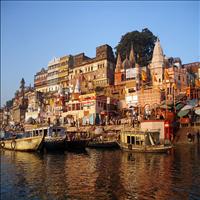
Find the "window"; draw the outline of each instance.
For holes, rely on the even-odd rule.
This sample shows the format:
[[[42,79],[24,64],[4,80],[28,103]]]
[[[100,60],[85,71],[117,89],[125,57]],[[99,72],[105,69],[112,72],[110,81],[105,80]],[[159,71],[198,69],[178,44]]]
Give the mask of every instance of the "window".
[[[167,94],[171,93],[170,92],[170,88],[167,88]]]
[[[99,108],[101,105],[99,101],[97,101],[99,102],[97,103]]]
[[[75,110],[75,104],[72,104],[72,110]]]
[[[122,74],[121,79],[121,81],[124,81],[125,80],[125,76],[126,75]]]
[[[131,136],[131,144],[135,144],[135,137],[133,136]]]
[[[44,136],[48,135],[47,134],[47,129],[44,129]]]
[[[140,137],[136,137],[136,145],[140,145]]]
[[[80,110],[80,103],[79,103],[77,104],[76,105],[76,110]]]
[[[130,143],[130,136],[127,136],[127,143],[131,144]]]

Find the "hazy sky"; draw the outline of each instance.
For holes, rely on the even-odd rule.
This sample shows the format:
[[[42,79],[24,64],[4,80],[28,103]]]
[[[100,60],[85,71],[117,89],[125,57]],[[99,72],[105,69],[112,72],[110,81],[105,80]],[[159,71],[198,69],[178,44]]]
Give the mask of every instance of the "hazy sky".
[[[168,1],[141,2],[131,1],[124,2],[116,1],[105,2],[91,1],[80,2],[50,1],[31,1],[7,1],[1,2],[1,105],[13,97],[15,92],[19,87],[20,80],[23,76],[27,85],[33,84],[34,74],[39,71],[42,67],[47,67],[48,63],[52,58],[70,54],[77,54],[83,52],[90,57],[94,57],[97,46],[107,43],[114,48],[120,40],[121,36],[128,32],[136,30],[140,31],[146,27],[153,32],[153,34],[159,37],[164,51],[167,56],[180,57],[183,63],[195,62],[200,60],[200,24],[200,3],[197,1]]]

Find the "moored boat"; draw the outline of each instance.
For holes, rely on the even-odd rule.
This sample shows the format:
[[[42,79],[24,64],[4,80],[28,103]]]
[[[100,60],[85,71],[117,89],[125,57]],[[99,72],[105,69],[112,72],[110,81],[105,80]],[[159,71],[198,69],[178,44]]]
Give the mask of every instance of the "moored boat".
[[[34,133],[30,132],[22,132],[24,133],[20,133],[14,134],[14,136],[6,138],[6,137],[1,140],[1,148],[4,149],[19,151],[35,151],[39,150],[42,144],[43,138],[44,140],[44,135],[42,132],[39,134]]]
[[[166,144],[165,143],[161,144],[160,141],[159,137],[160,133],[159,131],[143,131],[136,130],[132,131],[121,131],[119,140],[119,144],[121,149],[127,151],[137,152],[152,153],[165,153],[169,151],[173,147],[170,143]]]
[[[80,151],[85,150],[85,149],[87,146],[90,139],[83,133],[75,132],[68,132],[67,135],[65,149],[69,151]]]
[[[113,141],[105,140],[92,140],[91,142],[90,140],[87,146],[87,147],[92,148],[118,148],[119,146],[117,142],[118,141],[112,140]]]
[[[65,150],[66,136],[65,128],[60,126],[54,126],[56,125],[52,126],[43,127],[33,130],[36,131],[44,131],[45,135],[43,143],[43,150],[48,151],[63,151]]]

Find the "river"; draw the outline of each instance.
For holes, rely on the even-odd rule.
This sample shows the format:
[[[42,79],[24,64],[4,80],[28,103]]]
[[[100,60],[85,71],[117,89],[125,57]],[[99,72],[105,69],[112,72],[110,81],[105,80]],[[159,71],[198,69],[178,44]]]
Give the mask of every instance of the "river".
[[[73,200],[124,200],[128,199],[133,200],[151,200],[155,199],[162,200],[185,200],[189,199],[200,200],[200,147],[193,145],[177,146],[170,154],[155,154],[129,153],[118,150],[103,150],[87,149],[86,152],[78,153],[69,152],[53,154],[46,154],[15,152],[1,150],[1,199],[24,200],[60,200],[64,199]]]

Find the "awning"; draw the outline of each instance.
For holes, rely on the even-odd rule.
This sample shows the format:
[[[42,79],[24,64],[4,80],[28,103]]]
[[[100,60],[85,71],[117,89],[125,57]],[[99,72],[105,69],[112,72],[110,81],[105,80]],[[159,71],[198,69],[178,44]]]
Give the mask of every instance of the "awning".
[[[181,117],[185,116],[191,111],[189,110],[181,110],[178,112],[178,116]]]

